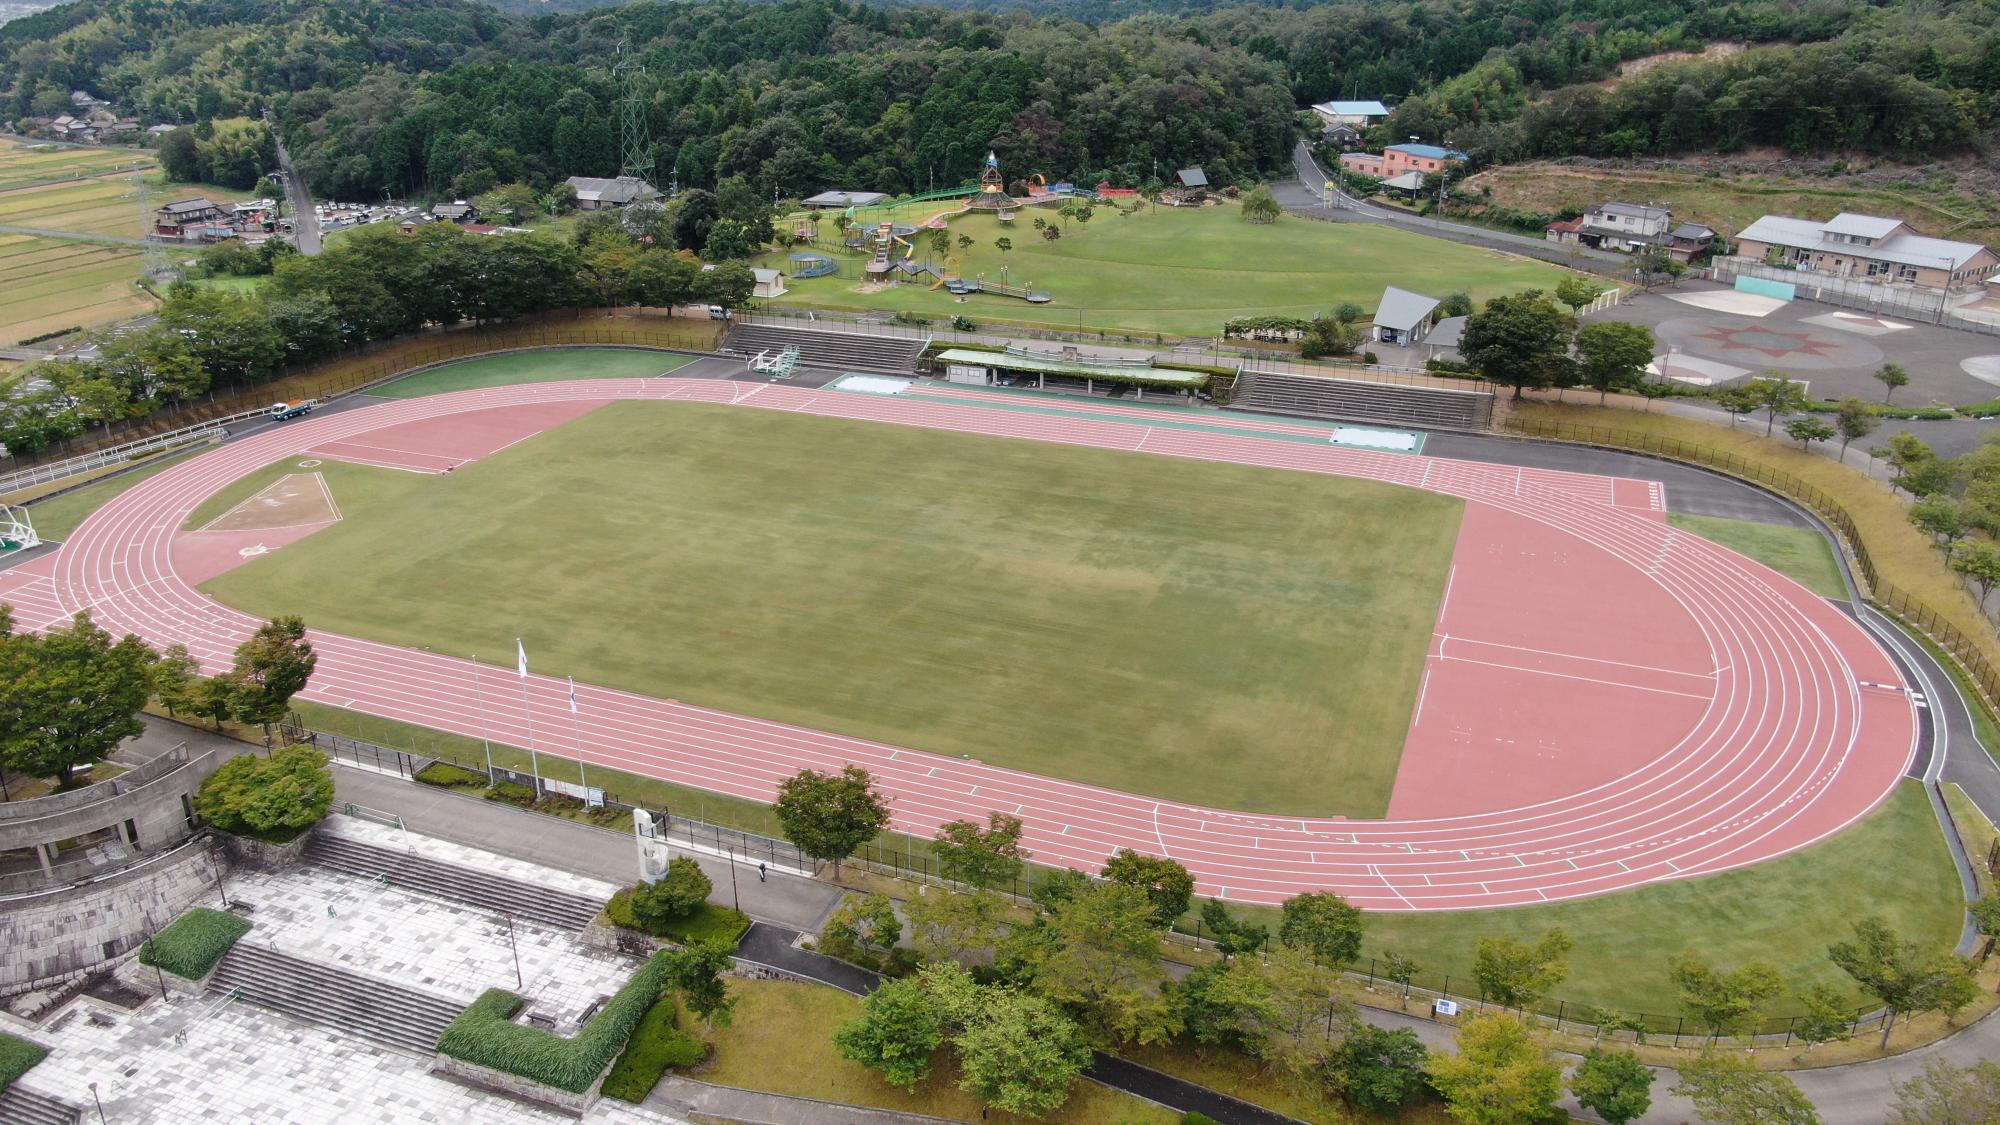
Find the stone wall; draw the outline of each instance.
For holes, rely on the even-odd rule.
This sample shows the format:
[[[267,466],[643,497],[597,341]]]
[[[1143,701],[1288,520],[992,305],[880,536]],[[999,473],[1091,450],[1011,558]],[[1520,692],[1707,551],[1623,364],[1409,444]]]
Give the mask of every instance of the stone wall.
[[[153,930],[165,924],[203,898],[216,895],[213,871],[202,845],[196,843],[145,865],[80,886],[0,901],[0,996],[10,996],[36,987],[71,980],[137,948]]]
[[[308,843],[317,829],[316,825],[285,844],[274,844],[251,837],[223,833],[220,837],[233,865],[256,871],[274,871],[289,868],[299,864]]]
[[[431,1069],[432,1074],[475,1088],[489,1091],[581,1118],[599,1098],[601,1085],[608,1074],[602,1075],[583,1093],[575,1094],[525,1078],[438,1053]]]

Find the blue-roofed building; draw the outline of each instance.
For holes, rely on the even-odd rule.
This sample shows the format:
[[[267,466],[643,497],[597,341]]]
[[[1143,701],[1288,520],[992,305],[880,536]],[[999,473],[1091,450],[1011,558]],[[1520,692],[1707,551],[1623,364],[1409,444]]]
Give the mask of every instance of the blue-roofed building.
[[[1326,125],[1344,124],[1359,126],[1365,128],[1388,117],[1389,111],[1379,100],[1367,101],[1340,101],[1336,100],[1315,104],[1312,109]]]

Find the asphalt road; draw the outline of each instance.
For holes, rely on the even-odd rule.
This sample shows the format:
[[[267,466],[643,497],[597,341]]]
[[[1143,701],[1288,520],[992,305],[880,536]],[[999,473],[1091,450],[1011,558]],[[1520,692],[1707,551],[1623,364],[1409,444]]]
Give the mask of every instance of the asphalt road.
[[[277,139],[276,146],[280,168],[284,171],[287,206],[294,221],[294,238],[300,251],[308,255],[317,255],[324,247],[313,202],[282,141]]]

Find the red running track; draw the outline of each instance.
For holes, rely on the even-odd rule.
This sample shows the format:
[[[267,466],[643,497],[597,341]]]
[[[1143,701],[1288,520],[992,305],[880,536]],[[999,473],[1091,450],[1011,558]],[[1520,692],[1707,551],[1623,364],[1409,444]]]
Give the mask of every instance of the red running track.
[[[154,644],[183,643],[209,667],[221,666],[258,621],[204,597],[173,565],[170,542],[188,514],[216,490],[269,463],[398,424],[539,403],[562,415],[582,404],[634,399],[698,401],[1374,479],[1446,493],[1525,517],[1593,545],[1662,587],[1688,613],[1716,660],[1713,693],[1696,722],[1672,749],[1613,779],[1555,799],[1469,815],[1354,821],[1257,815],[1179,804],[597,687],[583,687],[582,733],[587,761],[761,801],[798,768],[862,764],[892,797],[896,828],[929,835],[941,822],[1002,811],[1024,819],[1027,844],[1041,860],[1093,868],[1119,846],[1175,857],[1194,871],[1201,893],[1270,904],[1305,890],[1334,889],[1368,910],[1434,910],[1497,907],[1570,899],[1741,867],[1793,851],[1833,834],[1870,810],[1896,783],[1916,750],[1916,711],[1892,662],[1845,614],[1767,569],[1662,522],[1655,511],[1625,509],[1610,478],[1333,447],[1320,427],[1234,417],[1226,425],[1271,437],[1161,427],[1159,412],[1082,402],[1058,415],[994,408],[994,398],[930,393],[916,398],[701,380],[663,378],[549,383],[459,392],[309,418],[227,445],[131,488],[98,511],[53,556],[0,575],[0,592],[25,627],[42,628],[85,609],[110,630],[135,632]],[[320,665],[307,699],[462,734],[528,745],[527,724],[513,670],[317,632]],[[538,675],[527,687],[536,731],[568,731],[567,684]],[[567,737],[540,744],[568,755]]]

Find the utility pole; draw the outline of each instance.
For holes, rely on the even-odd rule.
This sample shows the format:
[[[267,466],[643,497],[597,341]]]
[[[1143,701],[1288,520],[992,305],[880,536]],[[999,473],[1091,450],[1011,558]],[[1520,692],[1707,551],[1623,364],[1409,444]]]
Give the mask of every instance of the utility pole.
[[[645,67],[631,58],[629,41],[621,41],[618,50],[619,62],[613,67],[613,77],[620,89],[620,118],[621,176],[647,180],[653,169],[650,136],[642,89],[646,76]]]

